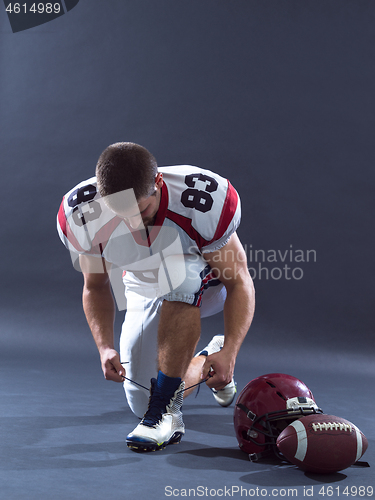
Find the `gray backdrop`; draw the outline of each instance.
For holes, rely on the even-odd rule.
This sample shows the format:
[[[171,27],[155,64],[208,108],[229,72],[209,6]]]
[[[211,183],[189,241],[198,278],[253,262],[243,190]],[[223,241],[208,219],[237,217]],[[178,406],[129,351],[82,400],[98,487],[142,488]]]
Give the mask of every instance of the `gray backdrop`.
[[[68,254],[58,240],[54,218],[63,194],[79,181],[92,176],[98,156],[109,143],[123,140],[139,142],[152,151],[161,165],[188,163],[217,171],[230,179],[242,197],[243,217],[239,235],[246,248],[257,291],[257,309],[253,332],[266,326],[261,342],[311,345],[355,352],[367,349],[374,326],[373,303],[373,218],[374,148],[374,4],[368,0],[343,1],[213,0],[178,2],[167,0],[140,0],[136,2],[83,0],[69,13],[49,23],[13,35],[5,11],[1,11],[1,109],[2,233],[1,266],[4,315],[10,323],[33,310],[36,322],[55,307],[56,314],[78,312],[81,278],[71,267]],[[281,252],[276,262],[262,262],[260,250]],[[14,334],[35,343],[44,336],[40,330],[30,337],[19,327]],[[291,250],[306,260],[309,249],[310,262],[296,262]],[[57,340],[51,331],[49,342]]]

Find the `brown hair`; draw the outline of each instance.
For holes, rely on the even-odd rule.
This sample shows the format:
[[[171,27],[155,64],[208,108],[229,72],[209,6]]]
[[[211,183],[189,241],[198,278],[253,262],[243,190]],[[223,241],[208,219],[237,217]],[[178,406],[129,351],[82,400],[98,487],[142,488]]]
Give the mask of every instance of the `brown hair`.
[[[154,190],[155,180],[157,173],[157,163],[153,155],[145,148],[137,144],[129,142],[120,142],[111,145],[106,148],[100,156],[96,168],[96,174],[99,192],[104,197],[125,190],[133,188],[136,200],[152,195]]]

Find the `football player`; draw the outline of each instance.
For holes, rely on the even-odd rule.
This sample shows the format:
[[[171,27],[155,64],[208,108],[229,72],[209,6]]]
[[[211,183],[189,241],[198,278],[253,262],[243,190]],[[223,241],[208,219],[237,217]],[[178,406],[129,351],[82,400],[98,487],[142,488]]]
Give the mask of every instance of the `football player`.
[[[64,196],[57,218],[59,235],[84,277],[83,308],[100,356],[105,379],[123,383],[128,403],[132,411],[143,420],[127,437],[127,445],[134,450],[155,450],[179,441],[185,432],[181,409],[183,398],[193,391],[198,382],[206,381],[219,404],[226,407],[233,401],[236,391],[233,375],[237,355],[251,323],[254,310],[254,288],[247,266],[246,254],[236,232],[240,219],[240,202],[238,194],[228,181],[215,173],[188,165],[159,167],[150,152],[140,145],[126,142],[110,145],[101,155],[96,166],[96,176],[80,183]],[[125,287],[126,311],[120,339],[120,355],[114,347],[114,330],[115,304],[112,291],[114,287],[112,278],[118,270],[122,273]],[[194,356],[201,330],[201,318],[215,314],[223,309],[224,315],[223,335],[216,335],[205,349]]]

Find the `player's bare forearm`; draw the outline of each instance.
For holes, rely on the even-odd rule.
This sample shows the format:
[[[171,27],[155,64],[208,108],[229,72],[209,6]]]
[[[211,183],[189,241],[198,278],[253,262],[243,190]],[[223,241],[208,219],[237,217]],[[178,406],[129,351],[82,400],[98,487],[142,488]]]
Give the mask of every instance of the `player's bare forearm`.
[[[244,280],[231,287],[227,287],[227,297],[224,306],[224,336],[225,340],[223,349],[228,349],[236,357],[250,327],[254,315],[255,303],[255,293],[253,283],[251,277],[244,276]]]
[[[100,354],[106,349],[114,349],[114,341],[113,328],[115,316],[115,306],[109,283],[106,283],[101,286],[90,286],[85,283],[82,296],[83,306],[87,321]]]
[[[87,320],[100,355],[102,369],[105,379],[117,382],[122,382],[126,372],[120,362],[119,354],[114,348],[114,339],[113,328],[115,316],[115,306],[109,282],[104,279],[102,283],[93,282],[89,275],[85,275],[85,282],[83,292],[83,306]]]
[[[113,296],[111,291],[109,275],[107,271],[108,267],[108,263],[100,257],[85,255],[80,255],[79,262],[84,279],[83,294],[82,298],[85,315],[100,354],[105,349],[113,349],[114,345],[113,330],[115,315],[115,306]]]
[[[255,299],[254,287],[251,278],[248,280],[244,280],[243,284],[238,283],[228,289],[227,297],[224,306],[224,346],[220,351],[207,357],[205,365],[202,371],[203,379],[211,375],[207,383],[208,386],[216,389],[222,389],[232,380],[237,356],[241,346],[251,324],[254,313]]]
[[[236,233],[234,233],[226,245],[219,250],[208,254],[204,254],[205,258],[210,265],[212,270],[224,285],[227,292],[227,297],[224,306],[225,340],[223,349],[231,351],[236,356],[250,326],[254,314],[255,302],[255,293],[253,283],[247,267],[247,263],[246,254],[240,241]]]
[[[113,328],[115,316],[115,305],[110,286],[109,278],[107,274],[84,274],[85,281],[83,291],[83,306],[86,317],[95,342],[99,351],[103,373],[106,379],[118,382],[122,382],[126,372],[120,363],[119,353],[114,349],[114,339]]]

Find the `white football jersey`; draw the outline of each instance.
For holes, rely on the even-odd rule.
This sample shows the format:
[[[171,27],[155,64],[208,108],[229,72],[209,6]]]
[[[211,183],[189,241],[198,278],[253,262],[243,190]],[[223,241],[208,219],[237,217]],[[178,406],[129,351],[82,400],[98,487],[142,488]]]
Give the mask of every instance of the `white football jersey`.
[[[141,231],[132,229],[125,220],[119,217],[106,206],[98,191],[95,176],[82,182],[69,191],[63,198],[57,218],[59,236],[66,247],[70,250],[73,262],[77,260],[79,254],[84,254],[103,257],[114,266],[126,272],[127,286],[152,288],[157,286],[159,270],[161,265],[169,255],[201,255],[205,252],[211,252],[224,246],[239,225],[241,212],[239,196],[228,180],[210,171],[191,166],[158,167],[163,176],[164,183],[162,187],[160,203],[154,226]]]

